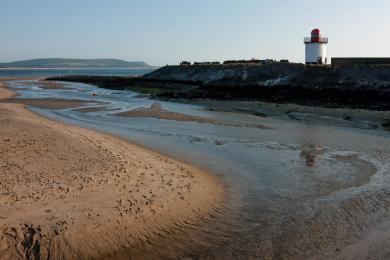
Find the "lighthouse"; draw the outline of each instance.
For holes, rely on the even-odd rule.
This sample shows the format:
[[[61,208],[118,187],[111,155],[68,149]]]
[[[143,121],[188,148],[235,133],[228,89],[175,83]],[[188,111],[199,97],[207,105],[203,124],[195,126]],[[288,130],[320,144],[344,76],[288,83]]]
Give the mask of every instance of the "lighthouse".
[[[305,63],[308,64],[327,64],[327,55],[326,50],[328,42],[328,38],[323,35],[320,30],[321,29],[314,29],[311,33],[311,37],[308,37],[304,38],[305,48]]]

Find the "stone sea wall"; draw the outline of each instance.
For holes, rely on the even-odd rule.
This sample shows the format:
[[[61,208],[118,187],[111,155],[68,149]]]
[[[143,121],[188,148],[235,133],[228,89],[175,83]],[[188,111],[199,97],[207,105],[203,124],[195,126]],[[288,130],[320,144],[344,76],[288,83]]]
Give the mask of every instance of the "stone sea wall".
[[[254,100],[283,103],[292,103],[324,106],[362,108],[386,110],[390,109],[390,66],[363,65],[359,66],[316,66],[288,63],[273,63],[262,65],[218,65],[166,66],[140,77],[135,78],[127,77],[110,77],[76,76],[59,77],[54,79],[82,82],[94,84],[103,87],[114,89],[127,89],[150,94],[157,98],[192,99],[247,100]]]

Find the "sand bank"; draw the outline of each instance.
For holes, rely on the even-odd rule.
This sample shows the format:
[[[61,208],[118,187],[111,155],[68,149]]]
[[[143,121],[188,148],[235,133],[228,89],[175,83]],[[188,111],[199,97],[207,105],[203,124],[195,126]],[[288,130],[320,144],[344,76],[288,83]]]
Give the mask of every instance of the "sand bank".
[[[47,80],[41,79],[43,80],[39,80],[38,83],[40,88],[50,90],[60,90],[73,89],[66,86],[66,85],[60,82],[58,82]]]
[[[205,221],[221,204],[223,197],[223,188],[215,178],[196,168],[111,136],[49,120],[33,113],[25,108],[23,104],[0,103],[0,206],[0,254],[2,259],[77,259],[134,256],[146,248],[150,249],[162,238],[194,226],[199,220]],[[14,93],[0,86],[0,99],[8,99],[13,97]]]
[[[115,116],[128,117],[140,117],[153,118],[167,120],[171,120],[185,122],[192,122],[208,124],[227,126],[238,127],[258,128],[262,129],[266,129],[266,127],[262,125],[258,124],[251,124],[222,120],[214,119],[206,117],[190,115],[174,112],[169,111],[161,107],[161,103],[155,102],[148,108],[138,108],[128,111],[114,114]]]
[[[101,112],[99,111],[112,111],[119,110],[121,109],[106,107],[108,106],[91,106],[93,107],[88,107],[73,109],[73,111],[76,111],[82,113]]]
[[[59,99],[33,99],[15,98],[11,98],[9,99],[5,99],[0,101],[0,103],[22,104],[27,105],[28,105],[40,108],[53,109],[57,109],[76,108],[82,106],[92,105],[103,104],[100,102],[91,102],[83,100],[79,100]]]

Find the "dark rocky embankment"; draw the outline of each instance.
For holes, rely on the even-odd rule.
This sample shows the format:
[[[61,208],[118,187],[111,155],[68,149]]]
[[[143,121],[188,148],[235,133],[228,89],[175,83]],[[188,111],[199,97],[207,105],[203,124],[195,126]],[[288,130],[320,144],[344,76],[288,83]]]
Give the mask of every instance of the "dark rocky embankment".
[[[157,98],[190,99],[249,100],[255,100],[282,103],[293,103],[305,105],[360,108],[384,110],[390,110],[390,66],[308,66],[301,64],[291,64],[276,63],[264,65],[211,65],[189,66],[166,66],[141,77],[134,78],[128,77],[69,76],[53,78],[51,80],[72,81],[94,84],[100,87],[115,89],[127,89],[150,94]]]

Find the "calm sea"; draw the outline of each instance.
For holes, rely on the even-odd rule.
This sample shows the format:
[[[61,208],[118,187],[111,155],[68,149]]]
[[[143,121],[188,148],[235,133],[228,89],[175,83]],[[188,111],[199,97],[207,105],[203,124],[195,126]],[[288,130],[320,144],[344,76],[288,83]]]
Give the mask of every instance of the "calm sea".
[[[124,69],[100,68],[98,69],[0,69],[0,77],[31,77],[35,76],[40,77],[45,77],[67,75],[85,75],[108,76],[132,76],[143,75],[150,72],[155,69]]]

